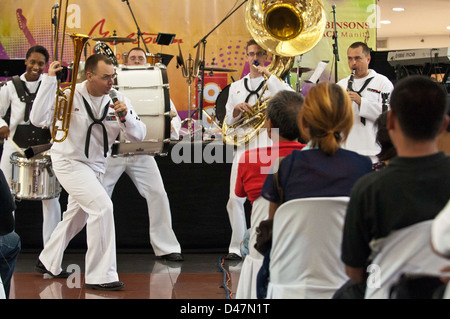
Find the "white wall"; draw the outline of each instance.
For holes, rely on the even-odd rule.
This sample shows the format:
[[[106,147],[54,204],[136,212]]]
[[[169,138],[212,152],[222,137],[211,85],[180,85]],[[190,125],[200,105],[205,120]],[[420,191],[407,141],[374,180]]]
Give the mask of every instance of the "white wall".
[[[386,40],[387,47],[383,47],[379,46],[377,48],[378,51],[403,50],[415,49],[426,48],[431,48],[450,47],[450,35],[438,35],[436,36],[420,36],[400,37],[378,38],[378,43],[383,42],[383,40]]]

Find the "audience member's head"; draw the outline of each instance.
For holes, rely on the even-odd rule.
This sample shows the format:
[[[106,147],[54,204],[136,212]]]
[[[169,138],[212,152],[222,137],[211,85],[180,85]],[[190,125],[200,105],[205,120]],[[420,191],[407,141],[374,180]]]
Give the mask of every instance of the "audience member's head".
[[[435,139],[443,126],[444,121],[448,121],[447,110],[447,95],[442,86],[426,76],[409,76],[397,82],[391,95],[390,103],[391,111],[398,121],[401,130],[404,136],[415,141],[427,141]]]
[[[316,85],[309,90],[306,96],[302,107],[299,114],[298,121],[302,136],[311,143],[311,147],[318,147],[324,151],[327,155],[333,155],[347,138],[353,124],[353,113],[350,99],[344,90],[339,86],[333,83],[322,82]]]
[[[269,100],[266,113],[266,126],[268,129],[273,128],[278,129],[279,136],[287,140],[292,141],[299,139],[300,135],[297,119],[298,115],[303,103],[303,96],[299,93],[285,90],[279,92]],[[269,137],[272,133],[268,130]]]
[[[381,113],[375,122],[375,127],[377,128],[376,139],[377,144],[379,145],[381,149],[377,156],[378,160],[381,162],[385,162],[391,159],[396,156],[396,150],[390,138],[389,133],[387,127],[387,119],[388,111]]]

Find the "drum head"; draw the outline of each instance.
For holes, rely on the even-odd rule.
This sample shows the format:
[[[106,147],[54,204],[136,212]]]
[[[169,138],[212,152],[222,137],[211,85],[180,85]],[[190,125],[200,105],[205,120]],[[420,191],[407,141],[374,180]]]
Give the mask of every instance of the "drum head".
[[[231,84],[229,85],[228,85],[224,88],[222,90],[219,94],[216,100],[215,109],[216,118],[219,125],[222,126],[226,115],[226,108],[225,108],[228,98],[229,92],[229,88]]]

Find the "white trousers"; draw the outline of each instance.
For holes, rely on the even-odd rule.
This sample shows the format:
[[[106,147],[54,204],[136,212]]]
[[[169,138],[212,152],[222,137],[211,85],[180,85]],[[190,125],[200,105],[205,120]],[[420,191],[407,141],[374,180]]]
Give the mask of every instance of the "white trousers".
[[[53,231],[56,227],[59,221],[61,221],[61,207],[59,201],[59,196],[52,199],[42,200],[43,226],[42,230],[43,242],[44,246],[45,246],[51,235]],[[10,186],[12,175],[12,165],[10,162],[10,156],[18,150],[13,147],[5,140],[4,148],[0,162],[0,167],[4,174],[6,178],[9,185]]]
[[[103,174],[94,171],[85,163],[69,160],[53,161],[53,168],[59,181],[69,195],[67,209],[44,249],[38,257],[48,270],[54,274],[60,274],[64,251],[72,238],[86,226],[87,246],[85,261],[85,283],[90,284],[98,284],[112,282],[118,280],[116,261],[115,232],[113,214],[113,204],[102,184]]]
[[[226,206],[230,222],[232,233],[229,248],[229,253],[234,253],[241,256],[240,245],[244,238],[245,233],[247,229],[245,209],[244,205],[247,199],[235,195],[235,187],[237,178],[239,162],[241,155],[247,150],[259,147],[265,147],[270,146],[273,144],[272,140],[268,137],[266,129],[260,129],[259,135],[245,147],[243,146],[238,147],[235,151],[230,176],[230,182],[229,199]]]
[[[154,251],[156,256],[166,255],[172,253],[181,253],[181,248],[179,243],[172,228],[171,212],[168,197],[166,193],[161,175],[154,157],[149,155],[137,155],[124,157],[108,157],[108,164],[103,183],[108,194],[111,196],[114,188],[121,175],[125,172],[133,182],[141,196],[146,199],[149,219],[149,230],[150,242]]]
[[[247,227],[246,221],[245,210],[244,205],[246,201],[246,198],[239,197],[235,195],[235,188],[237,176],[239,156],[235,156],[231,169],[230,182],[229,199],[226,206],[231,227],[232,233],[229,248],[229,253],[234,253],[241,256],[240,245],[243,240]]]

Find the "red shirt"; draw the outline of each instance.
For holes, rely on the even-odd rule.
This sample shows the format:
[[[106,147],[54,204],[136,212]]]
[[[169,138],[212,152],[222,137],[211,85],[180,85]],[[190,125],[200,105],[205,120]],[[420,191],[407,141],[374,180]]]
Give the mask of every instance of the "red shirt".
[[[248,150],[240,156],[237,177],[235,188],[235,194],[240,197],[247,197],[251,203],[260,196],[262,187],[271,167],[277,158],[287,156],[294,150],[301,150],[305,145],[298,142],[287,141],[278,143],[270,147],[255,148]]]

